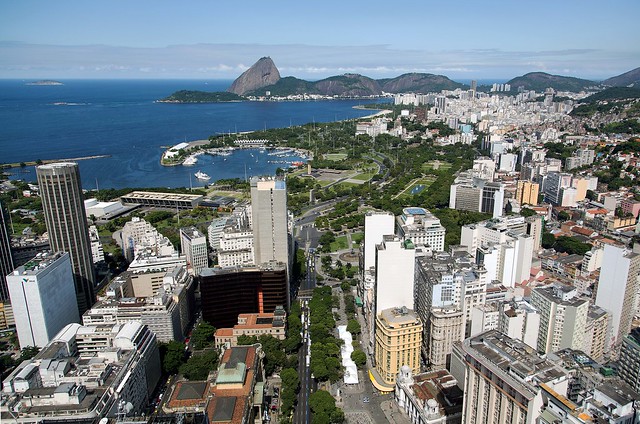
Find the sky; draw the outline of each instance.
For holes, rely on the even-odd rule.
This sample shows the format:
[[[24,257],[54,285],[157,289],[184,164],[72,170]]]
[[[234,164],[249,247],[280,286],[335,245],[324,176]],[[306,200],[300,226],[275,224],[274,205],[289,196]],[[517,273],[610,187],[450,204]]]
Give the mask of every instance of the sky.
[[[0,1],[0,78],[37,79],[108,78],[234,79],[264,55],[271,57],[282,75],[314,80],[350,72],[377,78],[393,77],[409,72],[422,72],[446,75],[455,80],[486,79],[508,79],[528,72],[539,71],[596,80],[603,79],[640,67],[640,34],[637,23],[640,7],[640,0],[595,1],[591,0],[438,0],[406,0],[401,2],[370,0],[315,1],[193,0],[184,2],[160,0],[27,0],[13,1]]]

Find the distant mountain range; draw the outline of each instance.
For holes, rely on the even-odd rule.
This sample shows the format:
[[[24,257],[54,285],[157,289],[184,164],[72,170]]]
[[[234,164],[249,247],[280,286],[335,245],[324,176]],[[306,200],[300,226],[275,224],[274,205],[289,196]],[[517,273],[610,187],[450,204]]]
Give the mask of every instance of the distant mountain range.
[[[394,78],[374,79],[358,74],[346,74],[327,78],[313,82],[291,77],[281,77],[280,73],[270,57],[262,57],[236,79],[226,92],[238,95],[232,99],[237,100],[250,96],[286,96],[306,94],[345,97],[363,97],[380,95],[386,93],[431,93],[443,90],[468,89],[470,86],[453,81],[445,76],[426,73],[407,73]],[[550,87],[557,91],[597,91],[609,86],[640,87],[640,67],[636,69],[600,82],[565,76],[553,75],[542,72],[533,72],[508,80],[513,92],[519,87],[529,90],[543,91]],[[187,102],[211,102],[227,101],[231,99],[216,93],[196,92],[182,92],[180,96],[175,94],[160,101]]]

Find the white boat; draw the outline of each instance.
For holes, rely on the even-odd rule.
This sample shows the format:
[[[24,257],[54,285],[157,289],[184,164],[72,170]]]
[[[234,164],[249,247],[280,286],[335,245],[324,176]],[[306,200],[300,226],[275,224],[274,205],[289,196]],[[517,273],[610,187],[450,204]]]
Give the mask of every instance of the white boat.
[[[210,178],[210,176],[205,173],[201,171],[199,171],[195,173],[196,178],[200,180],[209,180]]]
[[[197,157],[195,156],[189,156],[183,161],[183,165],[187,166],[191,166],[196,164],[198,161]]]

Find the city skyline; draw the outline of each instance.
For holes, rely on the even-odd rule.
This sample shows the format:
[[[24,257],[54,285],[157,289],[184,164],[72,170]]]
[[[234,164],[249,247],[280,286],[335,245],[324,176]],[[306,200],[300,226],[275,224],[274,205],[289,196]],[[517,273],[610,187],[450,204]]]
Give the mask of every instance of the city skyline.
[[[494,1],[477,4],[462,2],[410,2],[398,7],[376,1],[368,3],[365,11],[360,4],[324,2],[322,6],[289,2],[280,3],[278,8],[251,1],[240,16],[236,2],[194,2],[188,7],[167,2],[108,3],[103,1],[87,3],[72,1],[52,4],[39,1],[28,1],[3,5],[0,17],[0,78],[149,78],[234,79],[262,56],[271,56],[282,75],[314,80],[350,72],[377,78],[397,76],[409,72],[444,74],[453,79],[506,79],[534,71],[598,80],[617,75],[640,66],[640,49],[635,40],[633,17],[640,4],[626,0],[616,8],[604,8],[596,1],[538,2],[534,5]]]

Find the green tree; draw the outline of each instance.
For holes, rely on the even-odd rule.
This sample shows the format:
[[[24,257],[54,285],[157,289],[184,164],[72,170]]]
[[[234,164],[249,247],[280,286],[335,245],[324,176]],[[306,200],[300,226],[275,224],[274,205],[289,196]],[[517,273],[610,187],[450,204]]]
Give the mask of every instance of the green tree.
[[[32,346],[27,346],[23,348],[22,347],[20,358],[19,360],[20,362],[31,359],[36,356],[39,352],[40,348]]]
[[[357,320],[355,319],[349,319],[347,325],[347,331],[348,331],[352,334],[357,335],[361,333],[361,326]]]
[[[185,344],[175,341],[170,341],[169,343],[160,345],[160,350],[162,361],[163,371],[168,374],[176,374],[185,360]]]
[[[344,414],[336,411],[342,411],[335,407],[335,400],[331,394],[324,390],[319,390],[309,395],[309,404],[312,414],[312,422],[315,423],[327,424],[334,423],[340,423],[344,421]]]
[[[553,247],[556,241],[556,239],[554,235],[548,232],[544,232],[542,238],[542,247],[546,249]]]
[[[356,349],[351,353],[351,358],[357,366],[359,368],[363,368],[366,364],[366,356],[365,352],[360,349]]]
[[[188,361],[180,366],[179,370],[182,375],[189,380],[206,380],[209,373],[217,367],[219,355],[218,351],[213,348],[202,353],[191,356]]]
[[[194,349],[199,350],[212,346],[214,342],[214,336],[216,329],[211,324],[206,321],[202,320],[198,325],[193,331],[191,337],[191,341],[193,344]]]
[[[559,212],[557,217],[560,222],[563,222],[568,220],[572,218],[571,217],[566,211],[562,211],[560,212]]]

